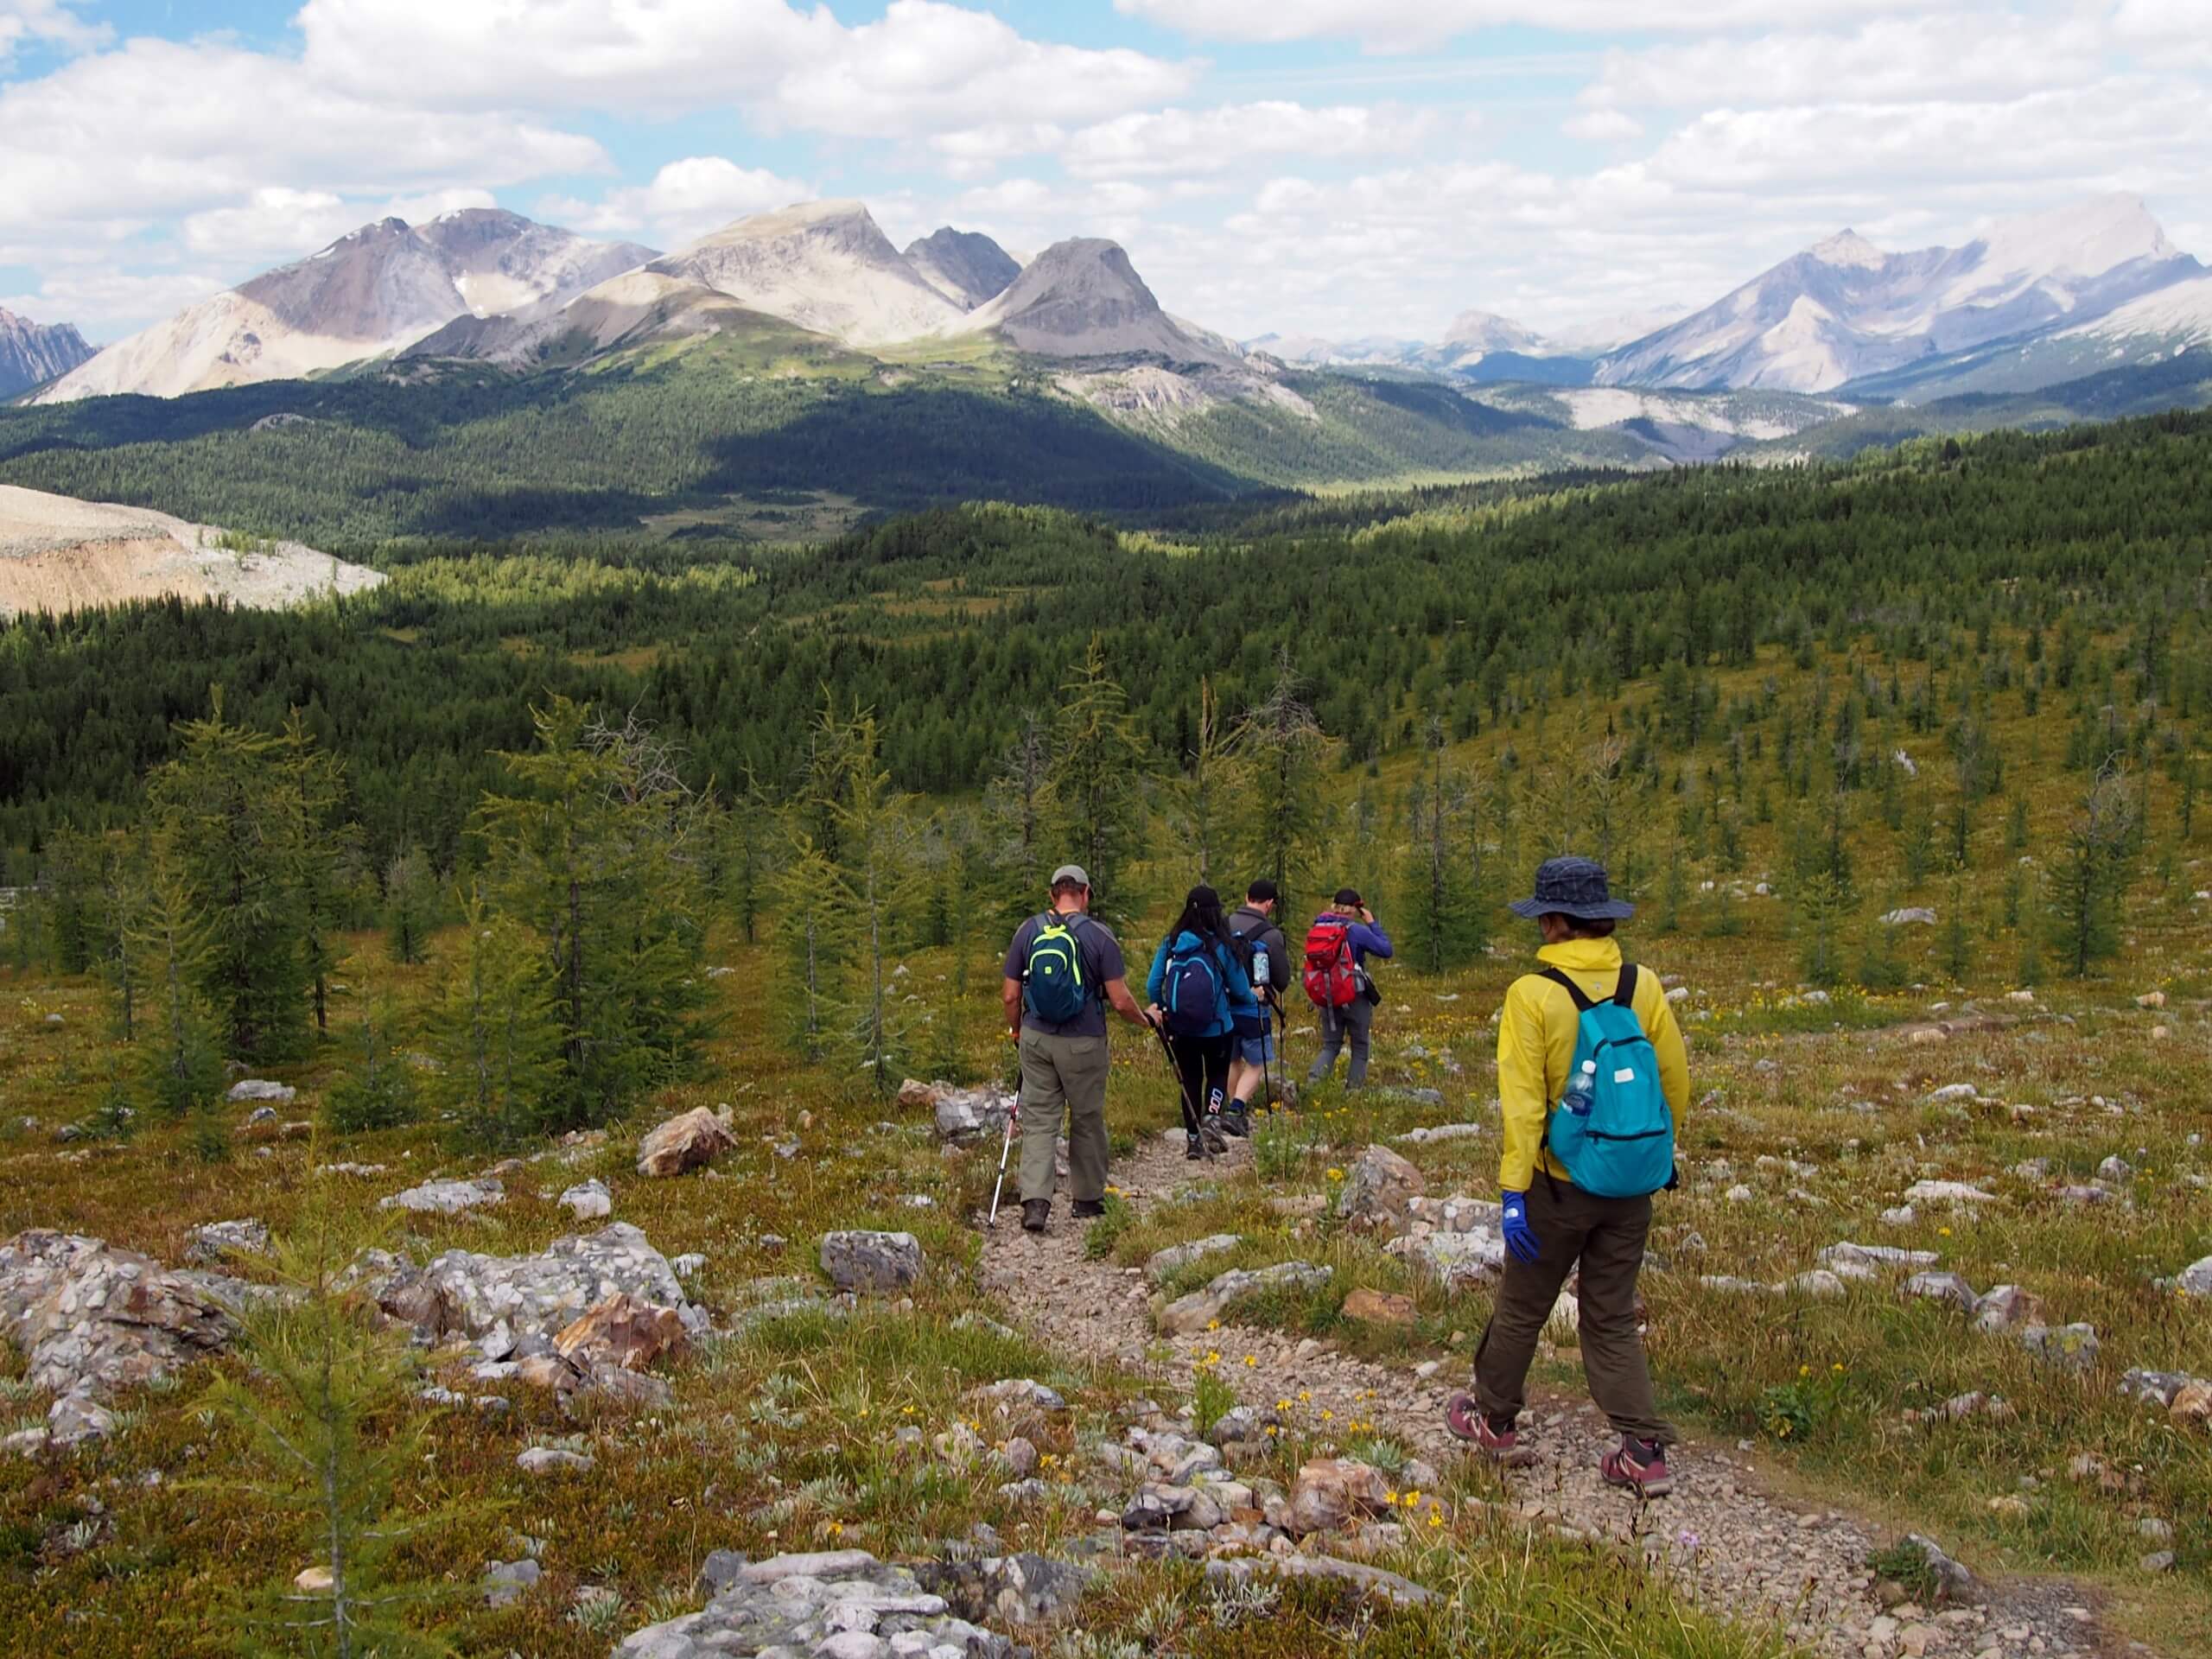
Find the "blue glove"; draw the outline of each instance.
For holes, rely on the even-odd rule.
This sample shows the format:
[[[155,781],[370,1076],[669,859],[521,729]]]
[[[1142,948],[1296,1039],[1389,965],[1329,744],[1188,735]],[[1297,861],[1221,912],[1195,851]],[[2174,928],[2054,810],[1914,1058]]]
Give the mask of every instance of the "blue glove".
[[[1527,1222],[1525,1192],[1506,1190],[1502,1192],[1503,1221],[1502,1230],[1506,1246],[1513,1256],[1521,1262],[1532,1263],[1538,1260],[1541,1253],[1541,1243]]]

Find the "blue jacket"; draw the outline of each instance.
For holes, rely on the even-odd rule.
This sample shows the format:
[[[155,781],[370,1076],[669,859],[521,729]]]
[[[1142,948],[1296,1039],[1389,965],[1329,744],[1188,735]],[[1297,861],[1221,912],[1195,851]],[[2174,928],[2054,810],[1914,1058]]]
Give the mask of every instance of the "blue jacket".
[[[1230,1033],[1239,1013],[1252,1016],[1257,1014],[1257,1001],[1246,970],[1234,950],[1217,943],[1211,950],[1220,985],[1214,1022],[1200,1035],[1207,1039]],[[1158,946],[1147,981],[1147,1001],[1156,1005],[1160,1003],[1171,950],[1189,953],[1200,945],[1198,936],[1185,930]]]
[[[1347,943],[1351,946],[1355,966],[1363,965],[1368,957],[1388,960],[1394,957],[1394,950],[1390,939],[1380,926],[1363,923],[1355,917],[1347,917],[1333,912],[1325,912],[1315,918],[1315,925],[1331,921],[1347,925]]]

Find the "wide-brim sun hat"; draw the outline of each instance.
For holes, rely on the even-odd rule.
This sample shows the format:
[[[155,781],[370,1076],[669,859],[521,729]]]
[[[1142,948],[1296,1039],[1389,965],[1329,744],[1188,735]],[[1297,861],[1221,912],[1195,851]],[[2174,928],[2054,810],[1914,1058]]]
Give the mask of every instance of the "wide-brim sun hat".
[[[1627,919],[1635,914],[1634,905],[1611,896],[1605,868],[1588,858],[1567,856],[1546,861],[1537,871],[1533,898],[1510,902],[1508,908],[1517,916],[1531,920],[1549,912],[1582,920]]]

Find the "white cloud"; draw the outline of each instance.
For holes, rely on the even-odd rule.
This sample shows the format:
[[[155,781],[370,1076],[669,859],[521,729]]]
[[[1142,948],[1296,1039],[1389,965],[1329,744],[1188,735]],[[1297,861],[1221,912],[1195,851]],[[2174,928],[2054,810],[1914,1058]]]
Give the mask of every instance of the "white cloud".
[[[189,214],[181,223],[183,245],[190,252],[240,262],[287,262],[305,256],[369,222],[395,217],[414,225],[464,208],[495,207],[490,192],[467,188],[448,188],[424,195],[372,200],[345,198],[330,192],[271,187],[254,191],[245,202]]]
[[[1567,136],[1595,143],[1612,144],[1630,142],[1642,137],[1644,130],[1641,123],[1624,111],[1608,107],[1587,111],[1562,123],[1561,130]]]
[[[740,217],[778,208],[811,196],[810,187],[763,169],[742,168],[723,156],[694,156],[664,164],[647,185],[613,189],[594,203],[556,197],[541,205],[542,214],[584,233],[630,235],[642,232],[662,247],[680,246]]]
[[[135,332],[149,318],[173,314],[231,285],[223,276],[207,268],[134,273],[107,264],[67,264],[45,273],[36,295],[0,299],[0,306],[43,322],[73,321],[93,344],[105,343]]]
[[[1356,39],[1374,50],[1408,50],[1486,28],[1514,26],[1586,32],[1712,31],[1770,24],[1777,9],[1773,0],[1115,0],[1117,10],[1198,38],[1252,41],[1281,41],[1319,38]],[[1799,22],[1919,10],[1918,0],[1790,0],[1789,12]]]
[[[1124,116],[1076,131],[1059,152],[1064,165],[1079,179],[1217,173],[1257,162],[1278,162],[1289,157],[1351,158],[1414,149],[1433,124],[1425,114],[1391,107],[1350,105],[1316,109],[1292,102],[1269,101],[1192,111],[1173,109]]]
[[[1177,96],[1192,82],[1196,69],[1132,50],[1084,48],[1033,41],[989,13],[932,0],[893,0],[880,20],[848,27],[823,6],[802,12],[779,0],[510,0],[498,5],[440,0],[309,0],[299,15],[308,66],[337,83],[365,91],[403,83],[414,99],[437,106],[564,105],[657,115],[735,102],[764,125],[852,137],[897,136],[974,127],[984,111],[995,121],[1091,120]]]
[[[297,64],[223,45],[186,45],[142,38],[115,51],[76,59],[46,77],[0,86],[0,233],[71,233],[69,226],[122,217],[154,219],[252,204],[257,192],[276,189],[379,198],[452,187],[481,189],[547,175],[605,170],[607,158],[596,142],[512,115],[429,113],[321,86]]]
[[[0,65],[4,65],[15,51],[25,41],[43,41],[70,50],[91,49],[112,37],[107,25],[88,22],[73,10],[74,0],[0,0]]]
[[[2056,19],[1978,10],[1874,19],[1851,34],[1779,30],[1751,37],[1721,36],[1632,51],[1610,50],[1599,79],[1580,95],[1585,104],[1677,108],[1741,103],[1765,106],[1927,99],[1953,100],[2016,96],[2078,83],[2101,73],[2105,31],[2086,18]]]

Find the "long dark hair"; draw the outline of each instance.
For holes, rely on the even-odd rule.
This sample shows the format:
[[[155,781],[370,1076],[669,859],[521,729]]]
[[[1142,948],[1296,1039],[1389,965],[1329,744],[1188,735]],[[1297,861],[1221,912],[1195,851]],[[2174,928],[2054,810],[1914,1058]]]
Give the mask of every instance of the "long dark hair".
[[[1217,891],[1209,885],[1201,884],[1189,890],[1181,912],[1170,935],[1171,942],[1186,931],[1194,935],[1202,942],[1226,945],[1230,943],[1223,903]]]

